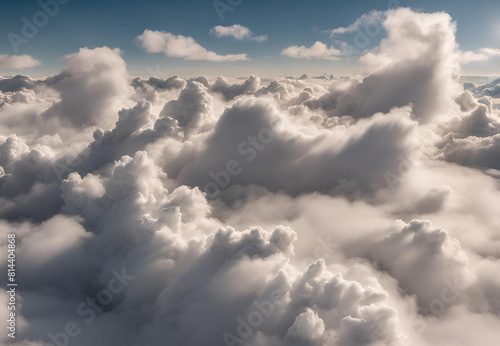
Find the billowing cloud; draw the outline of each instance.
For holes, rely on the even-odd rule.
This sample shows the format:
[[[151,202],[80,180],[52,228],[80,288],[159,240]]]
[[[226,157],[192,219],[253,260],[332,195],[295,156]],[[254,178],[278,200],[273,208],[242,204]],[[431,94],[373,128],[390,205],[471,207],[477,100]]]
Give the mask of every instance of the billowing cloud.
[[[329,115],[336,116],[349,115],[357,117],[365,117],[377,112],[388,112],[393,106],[401,106],[412,103],[414,112],[419,121],[427,122],[434,117],[449,113],[460,90],[458,82],[459,60],[454,34],[455,26],[449,15],[444,13],[415,15],[410,9],[389,10],[383,25],[389,36],[383,40],[380,45],[360,58],[373,72],[361,81],[355,80],[339,81],[331,86],[330,91],[317,99],[308,101],[306,105],[314,109],[321,108]]]
[[[208,92],[207,88],[200,83],[193,81],[188,83],[186,88],[181,91],[178,100],[169,101],[164,107],[159,116],[168,116],[176,120],[180,126],[184,128],[187,134],[199,129],[209,121],[214,119],[213,110],[213,98]]]
[[[267,35],[257,35],[259,36],[254,35],[250,29],[244,26],[237,24],[230,26],[224,26],[218,25],[214,27],[210,30],[211,33],[220,38],[223,37],[232,37],[238,40],[250,40],[260,42],[267,41]]]
[[[92,49],[82,48],[78,53],[70,55],[66,58],[61,78],[53,87],[60,92],[60,102],[54,104],[47,112],[47,117],[57,117],[63,121],[77,126],[86,125],[99,125],[105,127],[111,126],[110,121],[116,118],[112,113],[121,97],[127,97],[130,88],[128,84],[125,61],[120,56],[121,52],[117,49],[112,50],[106,47]]]
[[[358,123],[343,134],[332,132],[326,132],[314,139],[299,133],[292,135],[292,129],[282,128],[286,120],[271,104],[262,100],[246,100],[235,104],[222,115],[211,138],[207,139],[207,147],[199,153],[197,159],[180,172],[181,182],[197,185],[210,195],[216,196],[228,184],[246,185],[256,183],[273,191],[284,190],[294,193],[306,191],[318,191],[327,192],[336,189],[346,189],[346,194],[351,184],[362,190],[370,191],[374,186],[382,186],[386,184],[385,172],[396,170],[401,156],[406,157],[411,154],[415,144],[412,134],[415,128],[415,124],[404,110],[386,116],[376,115],[372,120]],[[234,176],[226,172],[226,164],[233,161],[238,158],[236,171],[241,172]],[[371,147],[372,138],[379,138],[377,147]],[[323,168],[312,172],[307,169],[312,166]],[[376,151],[377,162],[370,160],[375,154],[372,150]],[[350,161],[351,156],[359,157],[359,161]],[[214,176],[217,186],[209,179]]]
[[[251,94],[255,93],[258,89],[260,84],[260,77],[252,76],[241,84],[235,84],[231,85],[222,77],[218,77],[217,79],[211,87],[211,90],[222,94],[226,100],[231,100],[235,98],[240,95]]]
[[[176,35],[168,32],[160,31],[155,31],[147,29],[136,38],[138,45],[149,53],[163,53],[168,57],[184,58],[184,60],[213,61],[217,62],[228,61],[242,61],[249,60],[246,54],[234,54],[220,55],[214,52],[209,51],[196,42],[193,38],[181,35]]]
[[[372,256],[379,264],[382,270],[386,270],[399,281],[401,287],[411,294],[416,294],[419,303],[423,312],[429,314],[435,314],[442,313],[440,304],[435,302],[434,299],[439,299],[443,289],[451,290],[451,285],[457,285],[459,289],[464,290],[473,279],[467,269],[468,257],[460,248],[460,243],[455,239],[450,239],[446,231],[433,227],[429,221],[413,220],[408,225],[398,221],[395,226],[396,230],[387,237],[376,244],[371,250]]]

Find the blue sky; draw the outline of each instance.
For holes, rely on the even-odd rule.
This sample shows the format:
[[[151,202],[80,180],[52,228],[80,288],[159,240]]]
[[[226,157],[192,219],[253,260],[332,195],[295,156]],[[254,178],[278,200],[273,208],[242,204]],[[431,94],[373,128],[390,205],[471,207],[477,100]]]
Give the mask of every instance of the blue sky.
[[[243,76],[251,74],[278,76],[306,73],[313,75],[329,74],[342,75],[351,73],[359,67],[358,63],[345,61],[291,59],[280,55],[282,49],[294,45],[310,47],[317,40],[329,45],[334,42],[325,31],[350,24],[363,14],[375,10],[387,10],[389,5],[388,0],[355,0],[351,1],[303,0],[272,1],[250,0],[229,0],[241,3],[225,13],[222,22],[211,0],[171,1],[135,0],[71,0],[60,8],[59,13],[49,19],[48,24],[40,28],[37,34],[26,43],[20,44],[18,54],[28,54],[41,61],[42,65],[20,72],[34,75],[54,74],[59,72],[65,55],[75,52],[81,47],[107,46],[113,48],[120,48],[128,65],[129,73],[135,75],[146,75],[153,71],[162,75],[178,74],[185,76],[204,74],[210,76],[222,74]],[[400,5],[431,12],[436,11],[447,11],[458,23],[457,39],[462,50],[476,50],[483,47],[500,48],[500,2],[493,0],[470,1],[462,0],[400,0]],[[192,37],[203,47],[219,54],[247,53],[251,61],[225,62],[210,62],[188,61],[159,54],[147,54],[133,40],[146,29],[159,30]],[[16,54],[7,36],[10,31],[20,35],[24,17],[32,20],[34,14],[41,10],[38,1],[24,0],[1,0],[0,27],[0,54]],[[268,34],[268,40],[264,42],[240,41],[229,38],[218,38],[208,32],[216,25],[230,26],[234,24],[244,25],[257,35]],[[464,66],[464,74],[500,74],[497,58],[488,62],[474,63]],[[0,68],[0,74],[12,74],[19,72]],[[376,44],[383,36],[379,35],[372,44]],[[348,35],[343,40],[349,43]],[[219,0],[225,4],[228,0]]]

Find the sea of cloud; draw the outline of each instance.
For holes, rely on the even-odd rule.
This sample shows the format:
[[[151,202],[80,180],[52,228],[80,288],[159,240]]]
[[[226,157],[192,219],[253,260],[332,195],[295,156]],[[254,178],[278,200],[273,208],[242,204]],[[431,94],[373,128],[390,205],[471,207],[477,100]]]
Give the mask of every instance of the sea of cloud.
[[[18,295],[16,344],[5,335],[0,343],[24,346],[72,345],[141,346],[172,345],[337,345],[496,346],[500,344],[500,120],[495,97],[500,97],[500,79],[484,85],[459,84],[461,54],[455,39],[455,24],[447,13],[417,13],[408,9],[388,10],[382,24],[387,34],[379,46],[361,56],[366,68],[361,75],[338,78],[230,78],[130,77],[119,49],[86,48],[66,57],[62,73],[38,80],[24,75],[0,79],[0,253],[7,253],[7,234],[17,234]],[[4,288],[0,289],[0,306],[7,306],[9,296]],[[7,258],[0,258],[0,273],[7,273]],[[8,320],[8,310],[1,308],[0,321]]]

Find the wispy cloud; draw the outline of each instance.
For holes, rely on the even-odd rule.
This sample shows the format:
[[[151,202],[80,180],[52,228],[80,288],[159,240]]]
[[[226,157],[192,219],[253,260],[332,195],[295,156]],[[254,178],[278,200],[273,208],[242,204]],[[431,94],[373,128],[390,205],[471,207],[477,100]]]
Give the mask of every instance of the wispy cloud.
[[[324,44],[318,40],[315,44],[308,48],[304,46],[291,46],[285,49],[281,53],[281,55],[292,58],[307,59],[313,59],[336,60],[340,60],[341,51],[333,47],[329,47]]]
[[[154,31],[146,29],[141,35],[137,36],[136,40],[139,46],[149,53],[163,53],[168,57],[177,57],[186,60],[209,61],[219,62],[226,61],[242,61],[249,60],[246,54],[234,54],[220,55],[212,51],[207,50],[199,44],[191,37],[180,35],[176,35],[168,32],[160,31]]]
[[[357,31],[361,28],[365,28],[371,25],[378,23],[378,26],[384,20],[385,13],[381,11],[371,11],[370,13],[364,14],[360,17],[353,23],[346,27],[339,27],[330,31],[330,36],[332,37],[343,34],[352,33]]]
[[[467,51],[462,53],[460,61],[462,64],[466,64],[471,62],[482,61],[486,61],[490,59],[492,57],[499,57],[500,55],[500,49],[492,48],[482,48],[477,51],[478,52]]]
[[[257,36],[253,34],[251,30],[247,27],[237,24],[235,24],[231,26],[223,26],[219,25],[212,28],[210,32],[219,38],[224,37],[232,37],[238,40],[251,40],[259,42],[267,41],[267,35],[261,35]]]

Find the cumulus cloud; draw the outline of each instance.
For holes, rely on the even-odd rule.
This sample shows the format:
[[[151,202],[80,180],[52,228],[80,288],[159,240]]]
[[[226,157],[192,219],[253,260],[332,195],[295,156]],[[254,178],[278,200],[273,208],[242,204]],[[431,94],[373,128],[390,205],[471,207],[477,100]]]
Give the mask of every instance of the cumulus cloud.
[[[450,239],[446,231],[432,227],[430,221],[414,220],[407,224],[400,222],[394,226],[398,229],[371,249],[372,258],[376,259],[383,270],[389,271],[399,282],[402,288],[406,290],[411,294],[416,294],[419,303],[424,313],[438,314],[442,313],[441,306],[436,306],[435,299],[440,299],[443,288],[449,290],[451,285],[457,285],[461,290],[465,289],[472,279],[467,269],[468,256],[460,248],[459,242],[455,239]]]
[[[304,46],[291,46],[282,50],[281,55],[291,58],[302,59],[314,59],[335,60],[340,60],[341,51],[333,47],[329,47],[325,44],[319,41],[318,41],[308,48]]]
[[[155,31],[147,29],[141,34],[137,36],[136,40],[139,46],[149,53],[163,53],[168,57],[182,58],[185,60],[196,60],[220,62],[227,61],[242,61],[249,60],[246,54],[234,54],[220,55],[212,51],[209,51],[196,42],[193,38],[181,35],[176,35],[168,32],[160,31]]]
[[[0,81],[0,90],[3,92],[10,92],[22,90],[22,88],[31,89],[35,88],[35,83],[29,76],[17,75],[11,78],[2,78]]]
[[[211,90],[222,94],[226,100],[231,100],[235,98],[240,95],[246,95],[255,93],[259,89],[260,83],[260,78],[254,76],[250,76],[246,81],[241,84],[236,84],[230,85],[227,80],[222,77],[218,77],[217,79],[211,87]]]
[[[498,169],[500,167],[494,158],[500,149],[498,144],[500,128],[500,122],[497,115],[493,112],[491,99],[489,97],[475,98],[470,91],[465,91],[456,99],[463,113],[460,114],[451,119],[444,127],[445,136],[437,142],[437,146],[442,150],[442,154],[446,160],[457,162],[463,165]]]
[[[468,51],[463,53],[461,57],[461,64],[465,64],[476,61],[484,61],[488,60],[492,57],[496,57],[500,56],[500,49],[492,48],[482,48],[476,53],[477,52]]]
[[[181,171],[180,178],[182,182],[197,185],[209,194],[217,194],[207,177],[216,176],[223,188],[229,179],[232,184],[246,185],[256,183],[274,191],[285,190],[294,193],[317,191],[327,192],[336,189],[346,189],[346,194],[351,184],[367,192],[376,186],[386,186],[385,172],[397,170],[401,156],[406,157],[410,155],[415,144],[412,134],[415,128],[415,123],[409,119],[409,114],[404,111],[398,111],[386,116],[379,114],[369,121],[361,122],[343,134],[332,132],[325,132],[318,138],[314,139],[299,133],[293,135],[290,129],[283,128],[285,120],[272,104],[263,100],[247,100],[235,104],[231,109],[226,110],[219,120],[212,137],[208,139],[206,148],[198,154],[195,160]],[[238,163],[241,173],[233,177],[225,172],[225,165],[234,158]],[[371,144],[374,138],[378,138],[378,146],[374,148]],[[308,167],[323,167],[311,172]],[[353,156],[360,158],[353,162],[349,158]],[[369,157],[377,157],[375,162]]]
[[[477,85],[477,86],[472,83],[464,83],[464,88],[467,90],[472,92],[476,97],[487,96],[497,98],[500,96],[500,79],[497,78],[492,81],[485,84]]]
[[[172,100],[166,104],[160,114],[160,116],[168,116],[176,120],[180,126],[184,128],[187,134],[199,129],[206,123],[214,118],[213,111],[213,97],[208,93],[208,89],[200,83],[193,81],[188,83],[186,88],[181,91],[178,100]]]
[[[70,55],[66,58],[60,80],[52,87],[60,92],[60,102],[55,103],[51,108],[46,111],[46,117],[56,117],[63,121],[76,126],[87,125],[98,125],[104,127],[109,127],[115,118],[114,112],[119,104],[120,98],[127,97],[130,89],[127,79],[126,65],[120,54],[120,50],[104,47],[92,49],[83,48],[77,53]]]
[[[29,55],[15,55],[11,56],[7,55],[0,55],[0,68],[13,69],[22,69],[35,67],[40,65],[42,63],[38,60]]]
[[[166,79],[163,79],[155,77],[151,77],[146,80],[139,77],[135,78],[131,84],[135,89],[139,88],[146,89],[148,85],[155,90],[162,90],[181,89],[185,86],[186,82],[178,76],[173,76]]]
[[[340,81],[332,86],[330,92],[314,100],[307,101],[306,105],[314,109],[321,108],[329,115],[337,116],[348,115],[356,117],[366,117],[378,112],[388,112],[393,106],[401,106],[412,103],[415,115],[421,122],[427,122],[434,117],[449,113],[461,89],[458,83],[459,63],[459,55],[456,49],[455,34],[455,25],[448,14],[442,13],[417,15],[409,9],[388,10],[383,25],[389,36],[381,41],[380,46],[362,56],[360,60],[373,72],[361,81],[355,80],[345,82]]]
[[[252,33],[249,28],[238,24],[235,24],[231,26],[224,26],[218,25],[212,28],[210,32],[219,38],[224,37],[232,37],[238,40],[250,40],[260,42],[267,41],[267,35],[261,35],[257,36]]]

